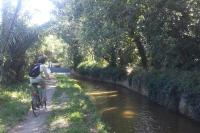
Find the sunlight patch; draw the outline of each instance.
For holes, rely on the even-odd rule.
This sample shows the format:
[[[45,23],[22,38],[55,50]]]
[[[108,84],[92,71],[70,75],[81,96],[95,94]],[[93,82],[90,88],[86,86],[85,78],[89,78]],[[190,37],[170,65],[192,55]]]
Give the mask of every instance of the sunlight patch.
[[[81,121],[83,119],[83,115],[82,112],[79,112],[78,111],[71,113],[69,116],[70,120],[73,121]]]
[[[50,124],[51,130],[54,130],[60,128],[66,128],[70,125],[69,124],[66,118],[62,116],[58,116],[60,117],[56,117],[56,119]]]
[[[67,102],[62,102],[62,103],[54,105],[53,108],[54,110],[61,109],[65,109],[67,106]]]
[[[101,111],[102,113],[107,112],[113,112],[117,110],[119,108],[117,107],[109,107],[111,108],[106,108],[102,110],[104,111]]]
[[[118,91],[93,91],[95,92],[86,93],[87,95],[92,96],[100,96],[113,95],[118,94]]]
[[[122,115],[124,118],[133,118],[136,114],[136,113],[130,110],[127,110],[123,112]]]

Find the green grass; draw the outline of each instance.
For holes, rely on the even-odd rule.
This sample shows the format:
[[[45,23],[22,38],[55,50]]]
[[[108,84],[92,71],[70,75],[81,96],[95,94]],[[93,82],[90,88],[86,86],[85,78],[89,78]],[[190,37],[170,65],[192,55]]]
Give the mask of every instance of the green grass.
[[[96,131],[97,132],[102,133],[106,133],[107,131],[105,125],[101,121],[99,117],[96,112],[96,109],[92,102],[90,101],[89,97],[85,95],[84,91],[76,80],[70,79],[69,77],[59,76],[56,78],[58,79],[58,83],[56,91],[53,98],[53,109],[51,114],[48,120],[49,132],[58,133],[87,133]]]
[[[6,131],[8,128],[13,126],[18,122],[23,119],[23,117],[28,111],[30,107],[30,96],[28,83],[21,83],[19,84],[12,85],[6,86],[1,86],[0,89],[0,133],[6,132]]]

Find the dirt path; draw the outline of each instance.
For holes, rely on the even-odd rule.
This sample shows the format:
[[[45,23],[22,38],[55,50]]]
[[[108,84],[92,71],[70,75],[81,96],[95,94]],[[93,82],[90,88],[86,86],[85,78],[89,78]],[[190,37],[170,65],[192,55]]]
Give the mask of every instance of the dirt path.
[[[46,133],[47,126],[45,125],[48,117],[50,113],[52,108],[51,103],[52,97],[54,93],[56,85],[55,87],[55,80],[51,80],[50,83],[47,88],[48,88],[47,91],[47,109],[43,109],[40,111],[40,115],[38,117],[34,117],[31,109],[30,111],[29,111],[27,116],[26,116],[25,120],[9,131],[7,132],[10,133]]]

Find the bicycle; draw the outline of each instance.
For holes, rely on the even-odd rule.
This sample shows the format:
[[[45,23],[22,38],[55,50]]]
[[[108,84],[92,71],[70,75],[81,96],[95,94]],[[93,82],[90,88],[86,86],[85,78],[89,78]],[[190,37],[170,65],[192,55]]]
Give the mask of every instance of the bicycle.
[[[31,105],[33,113],[33,114],[36,118],[39,114],[41,108],[45,107],[46,110],[46,103],[47,101],[45,92],[46,90],[40,87],[42,86],[38,83],[33,83],[32,86],[32,96]]]

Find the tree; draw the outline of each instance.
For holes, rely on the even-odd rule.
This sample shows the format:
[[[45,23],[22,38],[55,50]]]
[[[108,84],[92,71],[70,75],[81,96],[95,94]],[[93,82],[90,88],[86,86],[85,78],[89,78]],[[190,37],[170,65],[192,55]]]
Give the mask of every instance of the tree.
[[[3,9],[2,18],[2,28],[0,37],[1,39],[1,48],[0,55],[1,65],[0,70],[1,82],[3,83],[7,83],[21,81],[23,78],[24,74],[25,58],[26,50],[37,41],[38,37],[37,29],[35,28],[31,28],[26,25],[27,17],[26,15],[20,14],[19,16],[19,14],[21,7],[22,2],[23,1],[19,0],[18,1],[17,7],[13,9],[11,5],[11,1],[7,0],[3,0],[3,6],[2,11]]]
[[[112,66],[125,68],[128,64],[132,64],[141,67],[145,70],[152,69],[169,69],[192,70],[198,69],[200,64],[200,46],[199,48],[200,35],[199,6],[200,2],[197,0],[144,0],[116,0],[112,1],[104,0],[73,0],[69,1],[62,1],[59,3],[57,16],[58,18],[60,29],[59,27],[60,34],[71,46],[68,48],[77,49],[75,53],[85,58],[82,60],[87,60],[89,55],[92,59],[97,61],[103,59],[107,61]],[[78,40],[78,44],[73,44],[74,40]],[[87,54],[84,53],[88,53],[87,56],[82,56]]]
[[[198,30],[199,24],[198,18],[199,14],[197,12],[197,4],[200,3],[196,0],[192,1],[183,0],[179,1],[166,0],[168,1],[160,1],[156,3],[146,16],[147,19],[145,20],[144,33],[147,38],[147,41],[149,45],[149,51],[151,58],[152,66],[159,69],[164,68],[173,68],[187,70],[191,70],[197,68],[199,65],[200,52],[199,43],[199,33],[195,32]]]

